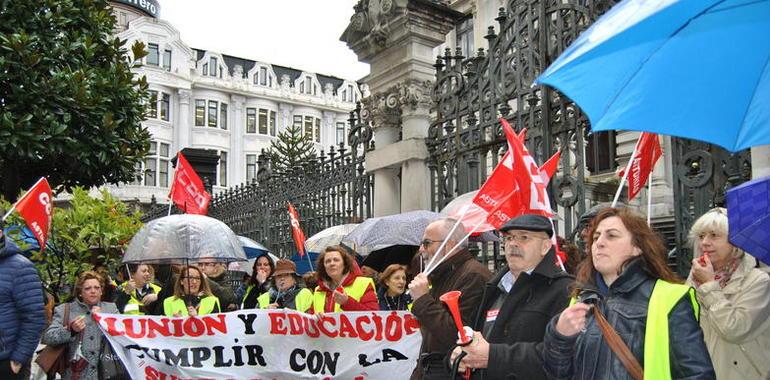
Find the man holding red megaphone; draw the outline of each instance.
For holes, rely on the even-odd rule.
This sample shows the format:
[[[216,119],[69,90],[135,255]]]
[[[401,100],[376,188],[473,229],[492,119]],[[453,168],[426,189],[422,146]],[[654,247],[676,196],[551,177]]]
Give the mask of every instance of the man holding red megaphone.
[[[551,318],[561,312],[569,303],[568,287],[574,279],[558,266],[555,250],[550,240],[553,235],[552,225],[546,217],[538,215],[522,215],[509,221],[500,228],[500,235],[504,246],[507,265],[486,284],[479,311],[472,326],[472,338],[469,344],[461,344],[453,350],[450,361],[454,362],[459,355],[464,352],[458,368],[461,375],[468,368],[473,369],[471,379],[503,379],[512,378],[533,380],[546,379],[540,355],[546,327]],[[469,328],[465,326],[466,336]]]
[[[424,233],[419,253],[426,262],[436,255],[450,255],[428,275],[420,272],[409,285],[410,293],[414,301],[412,311],[421,324],[422,343],[419,361],[410,379],[439,379],[444,380],[452,378],[447,362],[448,356],[454,346],[458,330],[447,306],[440,300],[440,296],[452,290],[459,290],[462,294],[458,301],[459,311],[463,324],[470,324],[479,307],[485,283],[491,278],[491,273],[486,267],[473,258],[465,247],[455,247],[464,244],[465,228],[454,228],[457,221],[448,217],[429,224]]]

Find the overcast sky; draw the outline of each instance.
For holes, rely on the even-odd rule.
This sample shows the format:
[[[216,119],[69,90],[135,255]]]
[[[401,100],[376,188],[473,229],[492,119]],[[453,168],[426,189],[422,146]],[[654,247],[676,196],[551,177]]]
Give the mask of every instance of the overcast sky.
[[[341,78],[357,80],[369,73],[369,65],[358,62],[355,54],[339,38],[347,26],[357,0],[160,0],[160,17],[168,21],[179,30],[183,41],[190,47],[216,51],[224,54],[291,67],[311,72],[337,76]]]

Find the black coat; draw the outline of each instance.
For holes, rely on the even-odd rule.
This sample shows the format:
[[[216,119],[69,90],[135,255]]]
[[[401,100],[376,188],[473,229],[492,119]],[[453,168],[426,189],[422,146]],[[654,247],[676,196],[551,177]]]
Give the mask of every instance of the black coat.
[[[543,339],[546,327],[551,318],[561,312],[569,303],[569,285],[573,282],[573,278],[562,270],[555,261],[556,256],[552,248],[530,275],[522,272],[505,298],[489,335],[485,338],[490,344],[488,369],[474,371],[472,379],[524,379],[529,380],[546,379],[541,363]],[[487,311],[494,306],[495,301],[504,292],[497,286],[502,278],[510,270],[506,267],[486,284],[480,308],[473,325],[474,331],[482,331],[486,320]]]
[[[559,316],[554,317],[547,327],[543,349],[545,369],[550,379],[610,379],[617,380],[632,379],[628,372],[603,339],[602,333],[591,313],[589,314],[585,332],[569,337],[563,336],[556,331],[555,326]],[[644,271],[642,260],[638,259],[628,264],[625,270],[610,286],[608,294],[597,304],[609,323],[623,340],[640,363],[644,367],[644,348],[646,321],[649,301],[656,281]],[[703,339],[703,333],[694,315],[693,307],[689,296],[684,296],[669,313],[669,353],[672,379],[703,380],[713,380],[715,376],[710,357]]]

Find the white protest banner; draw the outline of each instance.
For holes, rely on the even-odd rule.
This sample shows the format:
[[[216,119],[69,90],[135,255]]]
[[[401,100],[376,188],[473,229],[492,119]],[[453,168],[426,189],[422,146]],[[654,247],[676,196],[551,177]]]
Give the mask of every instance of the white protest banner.
[[[93,314],[95,319],[133,379],[161,380],[194,379],[385,379],[400,375],[407,377],[415,366],[421,343],[419,324],[415,317],[407,311],[395,312],[388,311],[329,313],[319,316],[311,315],[289,310],[243,310],[235,312],[191,317],[134,316],[113,314]]]

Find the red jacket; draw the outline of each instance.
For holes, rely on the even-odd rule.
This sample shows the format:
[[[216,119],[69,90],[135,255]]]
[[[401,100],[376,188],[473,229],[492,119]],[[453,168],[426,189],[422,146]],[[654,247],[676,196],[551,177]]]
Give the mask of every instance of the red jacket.
[[[357,301],[351,297],[349,297],[346,303],[341,305],[340,306],[343,311],[364,311],[379,310],[379,304],[374,287],[369,285],[361,298]],[[334,304],[335,304],[332,291],[323,279],[319,279],[319,282],[315,292],[323,292],[325,297],[324,312],[334,312]],[[360,275],[353,273],[349,273],[343,282],[339,287],[344,287],[351,286]]]

